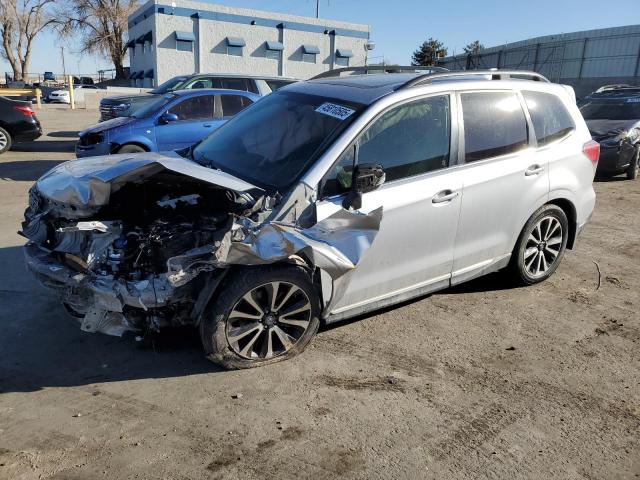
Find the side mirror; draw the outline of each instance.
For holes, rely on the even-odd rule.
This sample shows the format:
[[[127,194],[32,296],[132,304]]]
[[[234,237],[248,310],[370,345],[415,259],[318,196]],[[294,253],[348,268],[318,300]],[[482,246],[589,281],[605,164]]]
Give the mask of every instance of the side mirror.
[[[160,118],[160,122],[163,124],[169,124],[167,123],[178,121],[179,119],[177,115],[173,113],[167,112],[165,112]]]
[[[359,164],[354,167],[352,181],[352,188],[343,201],[342,206],[346,209],[352,208],[355,210],[360,209],[362,205],[362,194],[375,190],[381,186],[384,182],[386,177],[383,167],[378,164]]]

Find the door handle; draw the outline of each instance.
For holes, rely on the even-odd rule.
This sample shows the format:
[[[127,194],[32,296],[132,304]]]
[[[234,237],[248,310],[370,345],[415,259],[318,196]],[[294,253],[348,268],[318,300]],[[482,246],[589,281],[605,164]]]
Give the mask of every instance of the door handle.
[[[525,176],[529,176],[538,175],[544,171],[544,167],[536,164],[531,166],[525,171]]]
[[[209,124],[203,124],[203,127],[208,128],[212,127],[212,124],[208,123]]]
[[[449,190],[442,190],[432,197],[432,203],[437,204],[442,203],[449,202],[458,196],[460,192]]]

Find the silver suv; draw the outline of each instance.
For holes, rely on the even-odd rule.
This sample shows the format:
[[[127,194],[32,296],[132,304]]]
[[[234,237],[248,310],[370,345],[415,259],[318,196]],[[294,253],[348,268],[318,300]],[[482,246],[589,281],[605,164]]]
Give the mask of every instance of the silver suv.
[[[251,367],[287,358],[303,350],[323,322],[333,322],[454,285],[505,268],[516,283],[532,284],[546,280],[557,268],[566,248],[573,248],[595,205],[592,183],[599,153],[575,104],[572,90],[534,73],[491,71],[376,74],[329,77],[290,85],[258,101],[194,147],[173,154],[142,153],[87,158],[58,165],[32,187],[22,232],[29,240],[25,248],[27,265],[44,284],[58,292],[67,311],[80,321],[82,330],[120,335],[129,329],[143,335],[171,325],[198,326],[207,357],[229,368]]]

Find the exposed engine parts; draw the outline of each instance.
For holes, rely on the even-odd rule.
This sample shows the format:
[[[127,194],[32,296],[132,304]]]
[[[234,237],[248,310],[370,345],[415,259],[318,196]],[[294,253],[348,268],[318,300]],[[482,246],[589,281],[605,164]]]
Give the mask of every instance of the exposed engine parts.
[[[67,311],[79,320],[84,331],[121,335],[127,330],[140,331],[157,330],[165,326],[197,324],[203,308],[229,267],[236,265],[255,265],[282,262],[302,264],[312,273],[316,269],[324,270],[331,282],[327,287],[329,302],[337,301],[346,284],[340,279],[355,266],[376,235],[381,219],[381,209],[366,215],[340,210],[318,223],[310,205],[313,192],[305,187],[295,189],[285,198],[267,195],[259,188],[223,173],[182,160],[161,156],[140,160],[115,155],[68,162],[58,166],[40,179],[32,189],[21,234],[29,240],[24,250],[28,267],[44,285],[58,292]],[[334,239],[337,224],[341,234]]]

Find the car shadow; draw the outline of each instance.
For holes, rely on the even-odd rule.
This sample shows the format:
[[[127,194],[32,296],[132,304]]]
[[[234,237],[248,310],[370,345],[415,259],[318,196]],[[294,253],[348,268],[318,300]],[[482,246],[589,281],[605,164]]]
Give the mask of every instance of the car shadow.
[[[74,152],[76,141],[74,140],[67,141],[43,140],[36,140],[36,141],[17,143],[12,146],[11,150],[17,152],[51,153],[59,153]]]
[[[57,138],[75,138],[77,139],[79,135],[79,131],[56,131],[54,132],[48,132],[47,135],[48,137]]]
[[[422,295],[418,297],[385,307],[374,311],[356,316],[348,319],[329,324],[323,323],[321,327],[321,331],[326,331],[360,321],[375,315],[391,312],[411,304],[433,296],[452,294],[464,294],[495,291],[511,290],[523,287],[514,283],[504,272],[495,272],[449,288],[435,292]]]
[[[31,161],[14,161],[4,162],[0,161],[0,179],[18,181],[35,181],[52,168],[66,160],[33,160]]]
[[[56,296],[42,287],[25,270],[21,247],[15,246],[0,249],[0,304],[0,393],[37,391],[49,387],[67,387],[128,380],[177,377],[209,373],[218,373],[224,371],[204,357],[197,330],[192,328],[168,328],[159,334],[148,335],[141,341],[136,341],[135,333],[127,333],[122,338],[83,332],[75,319],[66,314]]]

